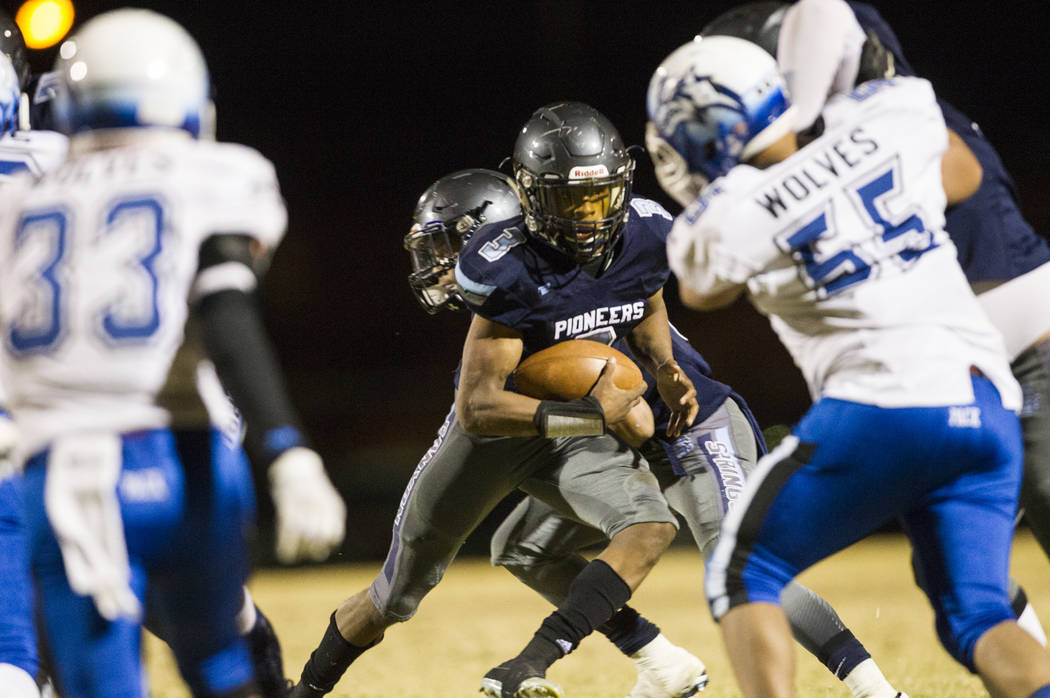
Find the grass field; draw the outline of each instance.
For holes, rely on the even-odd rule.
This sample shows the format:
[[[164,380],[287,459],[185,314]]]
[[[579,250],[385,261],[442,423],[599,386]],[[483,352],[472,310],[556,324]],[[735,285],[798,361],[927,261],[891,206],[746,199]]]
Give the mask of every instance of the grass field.
[[[516,653],[550,609],[544,601],[482,558],[458,560],[407,625],[392,627],[383,643],[356,662],[332,695],[353,698],[463,698],[477,695],[480,678],[489,668]],[[964,698],[987,695],[978,681],[950,659],[935,639],[930,609],[911,579],[906,541],[901,536],[883,535],[858,544],[806,572],[800,580],[824,596],[869,649],[893,684],[914,698]],[[257,601],[273,621],[283,642],[287,673],[296,676],[327,625],[329,613],[342,599],[367,585],[378,569],[377,564],[260,572],[250,584]],[[738,695],[718,634],[700,595],[702,569],[698,555],[691,548],[675,548],[666,555],[630,603],[657,623],[671,640],[690,649],[707,663],[712,681],[703,698],[726,698]],[[577,651],[554,666],[548,675],[562,684],[571,698],[623,698],[634,684],[634,665],[599,635],[586,640]],[[1013,571],[1044,621],[1050,623],[1050,590],[1047,561],[1029,535],[1020,532],[1014,548]],[[798,650],[797,693],[804,697],[847,697],[851,694],[808,654]],[[150,638],[146,645],[155,698],[174,698],[186,695],[164,646]]]

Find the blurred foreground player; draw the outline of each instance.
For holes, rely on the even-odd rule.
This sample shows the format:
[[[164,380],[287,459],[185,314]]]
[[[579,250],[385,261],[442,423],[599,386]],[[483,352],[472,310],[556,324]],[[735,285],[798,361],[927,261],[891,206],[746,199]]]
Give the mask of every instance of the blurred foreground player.
[[[668,259],[680,280],[683,301],[698,309],[722,307],[746,292],[771,323],[807,379],[815,404],[784,442],[760,463],[739,507],[727,517],[704,586],[745,696],[794,696],[794,661],[787,624],[778,603],[783,585],[807,567],[862,538],[893,517],[901,522],[915,550],[916,578],[934,607],[940,639],[955,659],[980,675],[993,695],[1013,697],[1050,696],[1050,654],[1016,624],[1007,593],[1008,561],[1020,474],[1020,390],[1010,374],[1001,336],[978,310],[944,228],[943,208],[972,194],[980,180],[979,164],[962,142],[950,139],[928,82],[914,78],[871,81],[829,101],[823,113],[824,133],[800,151],[792,127],[793,112],[774,60],[754,43],[717,35],[696,40],[672,53],[654,73],[646,99],[654,133],[677,153],[690,173],[709,183],[677,219],[668,242]]]
[[[39,694],[36,681],[40,668],[36,634],[33,618],[33,591],[29,573],[16,452],[17,430],[7,410],[6,396],[0,384],[0,587],[4,590],[0,597],[0,685],[10,698],[37,698]],[[0,190],[21,173],[36,175],[57,165],[65,156],[66,138],[56,133],[29,133],[20,129],[23,86],[22,76],[29,75],[21,36],[16,24],[0,10]]]
[[[945,100],[937,99],[952,138],[960,137],[979,160],[983,174],[980,186],[972,196],[946,208],[946,229],[958,251],[958,259],[975,294],[994,325],[1003,333],[1013,374],[1022,386],[1024,399],[1020,416],[1024,441],[1024,471],[1020,499],[1024,517],[1046,554],[1050,555],[1050,247],[1025,220],[1019,208],[1015,186],[998,155],[977,124]],[[768,2],[747,3],[720,16],[704,27],[703,34],[733,35],[756,42],[777,58],[798,113],[793,129],[809,138],[823,127],[818,116],[829,95],[848,91],[865,80],[916,74],[904,55],[895,33],[872,5],[842,0],[800,0],[796,3]],[[1046,635],[1023,591],[1011,578],[1011,602],[1022,626],[1045,645]]]
[[[257,696],[248,649],[235,620],[246,601],[243,590],[253,513],[251,479],[240,447],[210,423],[197,382],[204,346],[246,420],[248,449],[268,470],[278,518],[278,554],[281,559],[320,558],[342,540],[344,509],[315,454],[304,447],[254,306],[255,257],[278,242],[286,219],[271,165],[249,148],[195,141],[210,129],[207,70],[195,42],[176,23],[148,11],[120,10],[93,18],[64,46],[56,66],[60,89],[54,115],[72,139],[70,161],[37,181],[17,181],[3,194],[0,263],[4,380],[27,459],[24,498],[32,565],[38,582],[46,639],[63,696],[136,696],[144,694],[139,655],[139,624],[144,606],[171,647],[191,691],[198,696]]]

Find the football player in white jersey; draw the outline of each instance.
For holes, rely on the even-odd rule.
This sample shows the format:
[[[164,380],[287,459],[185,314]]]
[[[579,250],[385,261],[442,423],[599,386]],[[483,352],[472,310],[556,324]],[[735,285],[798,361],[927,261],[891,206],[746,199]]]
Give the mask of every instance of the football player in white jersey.
[[[877,80],[830,100],[823,112],[824,134],[801,149],[792,128],[793,111],[774,59],[755,44],[719,35],[692,42],[673,52],[654,73],[647,96],[651,135],[667,143],[685,171],[707,184],[676,221],[668,242],[668,256],[687,304],[699,309],[721,307],[745,293],[770,322],[806,378],[815,404],[784,442],[759,464],[743,496],[743,505],[729,515],[707,571],[705,589],[745,696],[794,696],[791,636],[778,602],[784,584],[803,570],[895,518],[901,522],[915,550],[917,580],[934,606],[940,640],[956,660],[980,674],[993,696],[1050,696],[1050,654],[1016,624],[1007,593],[1008,560],[1021,473],[1020,390],[1010,373],[1001,335],[991,326],[968,287],[944,227],[944,206],[973,194],[980,182],[980,168],[971,151],[949,137],[930,85],[917,77]]]
[[[56,119],[72,137],[68,162],[35,182],[22,178],[0,194],[0,330],[3,334],[3,379],[27,460],[23,483],[31,562],[41,593],[44,629],[63,696],[143,695],[138,647],[140,615],[145,604],[172,648],[191,691],[198,696],[257,696],[246,644],[234,620],[242,606],[253,498],[247,464],[238,443],[211,424],[197,382],[197,370],[206,354],[246,420],[246,449],[268,472],[277,515],[279,559],[322,558],[342,541],[345,510],[316,453],[307,448],[264,334],[253,296],[259,253],[279,243],[286,217],[271,164],[250,148],[197,140],[209,132],[212,117],[206,66],[194,40],[172,20],[144,10],[119,10],[91,19],[59,50]]]
[[[0,597],[0,686],[4,686],[4,694],[13,698],[40,698],[36,680],[40,667],[36,633],[33,621],[33,591],[29,574],[24,527],[21,514],[21,494],[16,475],[16,455],[17,431],[6,408],[6,397],[0,384],[0,587],[5,591]],[[32,133],[24,130],[25,110],[21,109],[24,84],[29,72],[24,53],[24,44],[18,27],[5,12],[0,11],[0,190],[21,173],[37,175],[58,165],[65,156],[66,138],[56,133]]]

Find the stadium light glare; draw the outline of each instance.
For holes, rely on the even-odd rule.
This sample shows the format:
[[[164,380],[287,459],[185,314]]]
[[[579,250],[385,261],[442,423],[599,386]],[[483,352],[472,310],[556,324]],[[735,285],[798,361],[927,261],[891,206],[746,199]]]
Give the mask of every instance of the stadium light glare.
[[[27,47],[31,49],[41,49],[50,47],[57,43],[69,32],[74,20],[74,8],[71,0],[29,0],[21,5],[14,18],[22,33]]]

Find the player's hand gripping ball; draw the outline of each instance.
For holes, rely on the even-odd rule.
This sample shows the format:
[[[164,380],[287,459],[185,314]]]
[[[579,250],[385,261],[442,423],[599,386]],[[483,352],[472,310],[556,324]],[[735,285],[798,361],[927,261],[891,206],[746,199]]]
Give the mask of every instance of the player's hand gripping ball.
[[[589,340],[568,340],[531,355],[520,363],[513,376],[518,392],[542,400],[568,400],[577,399],[590,393],[609,358],[616,358],[616,363],[612,377],[615,387],[624,390],[631,390],[644,385],[642,374],[637,365],[623,353],[605,344]],[[610,431],[632,447],[638,447],[654,434],[654,420],[651,409],[644,400],[638,399],[625,418],[608,426]]]
[[[635,363],[624,354],[611,346],[591,340],[577,339],[560,342],[530,356],[520,363],[513,375],[518,392],[542,400],[574,400],[585,396],[591,391],[608,359],[613,357],[617,361],[613,378],[615,386],[628,391],[644,382],[641,371]]]

